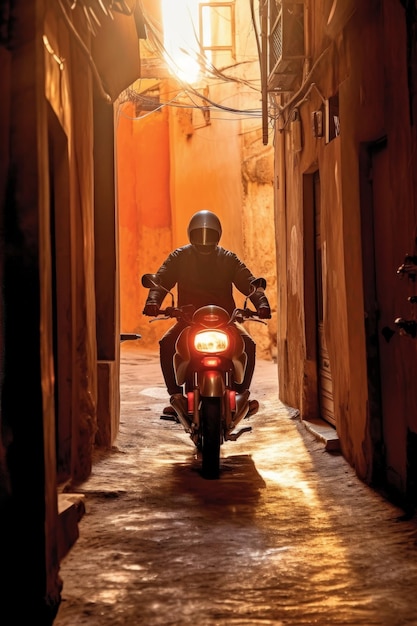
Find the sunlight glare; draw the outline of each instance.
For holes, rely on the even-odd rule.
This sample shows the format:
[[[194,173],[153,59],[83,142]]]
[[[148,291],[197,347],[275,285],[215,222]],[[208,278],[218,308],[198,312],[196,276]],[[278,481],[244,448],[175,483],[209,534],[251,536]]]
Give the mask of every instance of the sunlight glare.
[[[198,79],[200,72],[200,65],[198,61],[198,57],[200,53],[198,39],[198,0],[162,0],[162,8],[164,35],[164,46],[166,53],[166,60],[173,72],[182,80],[188,83],[194,82]]]
[[[285,468],[278,471],[260,469],[259,471],[264,479],[268,481],[271,481],[281,486],[286,489],[291,489],[300,491],[303,495],[310,503],[318,501],[315,493],[308,484],[302,475],[295,469]]]

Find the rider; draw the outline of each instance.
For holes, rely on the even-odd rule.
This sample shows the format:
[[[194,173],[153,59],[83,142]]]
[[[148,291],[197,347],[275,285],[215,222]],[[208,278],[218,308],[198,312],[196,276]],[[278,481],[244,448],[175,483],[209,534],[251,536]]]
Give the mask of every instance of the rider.
[[[240,261],[236,254],[223,248],[218,245],[222,232],[220,220],[212,211],[202,210],[193,215],[188,226],[188,236],[190,243],[173,251],[157,271],[160,286],[150,289],[143,312],[147,316],[156,317],[166,293],[177,284],[178,294],[178,307],[192,304],[196,308],[210,304],[221,306],[231,314],[235,308],[233,296],[233,284],[243,295],[248,295],[251,290],[250,281],[255,278],[244,263]],[[181,387],[177,385],[173,365],[176,340],[185,326],[185,322],[177,321],[164,335],[160,341],[160,364],[171,403],[179,400],[185,403]],[[237,326],[243,338],[248,359],[243,383],[235,386],[238,393],[249,389],[255,366],[256,344],[242,325]],[[270,306],[263,289],[259,288],[249,297],[261,319],[271,318]],[[257,412],[259,405],[256,400],[250,400],[248,416]],[[172,407],[166,407],[163,413],[173,413]]]

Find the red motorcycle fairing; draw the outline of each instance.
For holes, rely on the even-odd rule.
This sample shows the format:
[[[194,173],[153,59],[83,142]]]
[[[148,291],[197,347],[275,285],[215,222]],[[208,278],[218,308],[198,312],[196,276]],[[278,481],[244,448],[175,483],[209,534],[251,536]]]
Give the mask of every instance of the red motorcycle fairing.
[[[247,362],[247,356],[244,349],[244,340],[235,325],[229,325],[223,329],[229,337],[230,343],[228,349],[222,354],[205,354],[194,349],[194,336],[205,327],[188,327],[183,330],[177,341],[173,364],[178,386],[186,385],[192,388],[195,384],[193,377],[197,374],[202,396],[206,395],[201,388],[207,389],[207,396],[222,396],[224,392],[226,375],[233,374],[233,382],[242,383]],[[215,367],[209,359],[218,358]],[[202,377],[207,378],[203,383]]]

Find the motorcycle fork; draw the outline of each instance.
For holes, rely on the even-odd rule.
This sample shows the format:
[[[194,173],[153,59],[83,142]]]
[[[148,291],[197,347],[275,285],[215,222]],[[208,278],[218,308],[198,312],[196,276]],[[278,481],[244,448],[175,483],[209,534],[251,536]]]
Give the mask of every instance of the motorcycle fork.
[[[225,425],[226,432],[231,428],[233,421],[233,417],[235,413],[236,409],[236,392],[230,388],[226,388],[223,400],[224,407]]]
[[[192,416],[192,427],[195,432],[200,428],[200,392],[195,379],[191,393],[187,393],[188,407],[188,411]],[[196,378],[196,373],[194,374],[195,378]]]

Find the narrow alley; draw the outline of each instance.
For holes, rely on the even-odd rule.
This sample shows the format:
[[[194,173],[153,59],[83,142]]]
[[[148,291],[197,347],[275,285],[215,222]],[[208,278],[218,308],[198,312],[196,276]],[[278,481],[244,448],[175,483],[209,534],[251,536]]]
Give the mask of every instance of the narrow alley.
[[[86,513],[80,523],[80,538],[62,563],[63,599],[55,622],[56,626],[209,626],[304,625],[399,626],[417,624],[414,599],[417,586],[417,521],[402,519],[403,512],[360,482],[339,453],[331,453],[301,424],[296,412],[278,401],[275,363],[258,361],[251,394],[260,401],[260,412],[249,420],[254,431],[223,446],[220,481],[202,480],[192,442],[179,425],[159,419],[167,400],[156,354],[143,352],[137,344],[127,342],[121,346],[121,427],[115,448],[96,460],[91,477],[78,490],[85,498]]]

